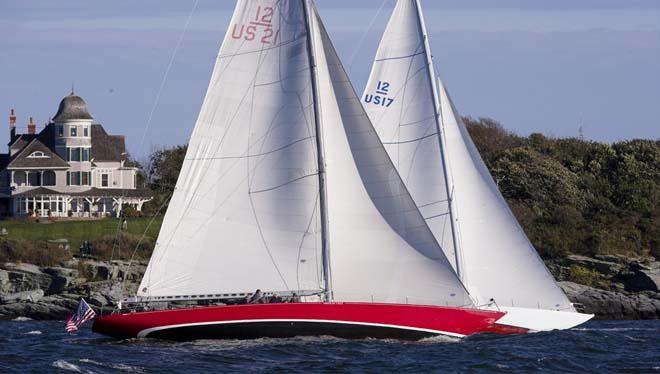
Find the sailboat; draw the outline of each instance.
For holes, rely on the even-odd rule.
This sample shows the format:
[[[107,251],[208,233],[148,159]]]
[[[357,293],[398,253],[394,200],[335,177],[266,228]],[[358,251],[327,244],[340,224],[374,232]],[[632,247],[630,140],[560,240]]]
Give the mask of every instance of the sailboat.
[[[524,332],[571,328],[590,319],[594,315],[578,313],[551,275],[509,208],[472,141],[442,81],[436,78],[421,6],[419,0],[398,0],[382,38],[362,100],[365,108],[380,138],[417,206],[459,278],[480,308],[507,311],[506,315],[498,321],[493,331]]]
[[[487,330],[506,313],[476,308],[472,297],[460,281],[389,158],[353,88],[311,0],[238,0],[220,51],[155,248],[136,296],[123,299],[120,311],[95,319],[93,331],[120,338],[145,337],[173,339],[287,337],[305,335],[415,339],[438,335],[461,337]],[[252,303],[258,298],[272,302]]]

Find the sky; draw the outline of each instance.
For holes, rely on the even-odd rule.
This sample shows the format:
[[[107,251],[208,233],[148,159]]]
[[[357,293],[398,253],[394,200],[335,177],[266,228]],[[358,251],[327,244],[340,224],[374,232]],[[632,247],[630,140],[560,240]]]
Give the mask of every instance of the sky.
[[[538,132],[557,137],[578,137],[580,127],[586,139],[609,142],[637,138],[660,139],[660,0],[422,0],[435,67],[446,84],[456,106],[463,115],[494,118],[510,130],[522,135]],[[204,0],[0,0],[0,116],[4,111],[7,131],[0,131],[0,142],[8,142],[8,118],[10,107],[17,110],[19,131],[23,131],[31,115],[41,128],[55,113],[61,99],[74,90],[87,101],[89,111],[110,133],[126,135],[128,151],[140,160],[156,149],[187,142],[207,88],[216,55],[233,11],[234,1]],[[364,88],[380,38],[393,8],[394,0],[316,0],[318,10],[359,95]]]

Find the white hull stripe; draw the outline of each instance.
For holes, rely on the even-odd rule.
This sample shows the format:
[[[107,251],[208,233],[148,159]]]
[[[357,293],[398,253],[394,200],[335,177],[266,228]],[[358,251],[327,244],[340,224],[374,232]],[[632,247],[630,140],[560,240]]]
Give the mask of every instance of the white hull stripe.
[[[144,338],[152,332],[183,327],[211,325],[228,324],[268,322],[301,322],[324,323],[346,324],[355,325],[372,326],[417,331],[426,332],[460,338],[465,337],[465,335],[456,333],[438,330],[396,325],[373,323],[332,320],[310,319],[251,319],[249,320],[240,320],[218,321],[190,323],[160,326],[147,329],[140,331],[137,335],[138,338]]]

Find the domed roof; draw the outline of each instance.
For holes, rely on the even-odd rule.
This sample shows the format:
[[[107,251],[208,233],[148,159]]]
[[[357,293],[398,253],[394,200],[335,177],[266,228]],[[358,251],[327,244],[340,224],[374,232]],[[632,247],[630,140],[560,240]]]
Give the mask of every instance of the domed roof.
[[[58,111],[53,119],[56,122],[62,122],[70,120],[89,120],[93,118],[88,111],[85,101],[80,97],[73,94],[73,91],[71,94],[63,98],[59,105]]]

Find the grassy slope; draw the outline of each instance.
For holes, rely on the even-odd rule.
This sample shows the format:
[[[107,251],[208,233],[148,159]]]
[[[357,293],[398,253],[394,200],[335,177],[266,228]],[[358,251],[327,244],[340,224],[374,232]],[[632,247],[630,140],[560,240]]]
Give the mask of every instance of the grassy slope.
[[[64,238],[69,240],[72,250],[76,250],[84,240],[93,241],[104,236],[114,236],[118,231],[119,219],[107,218],[101,220],[79,221],[58,221],[46,223],[36,223],[32,221],[24,220],[9,220],[0,222],[0,228],[6,228],[8,232],[7,239],[21,241],[38,241],[58,239]],[[152,218],[129,218],[127,228],[128,233],[141,237],[145,232],[145,238],[152,242],[156,240],[162,221],[162,217],[156,217],[150,227],[149,224]]]

